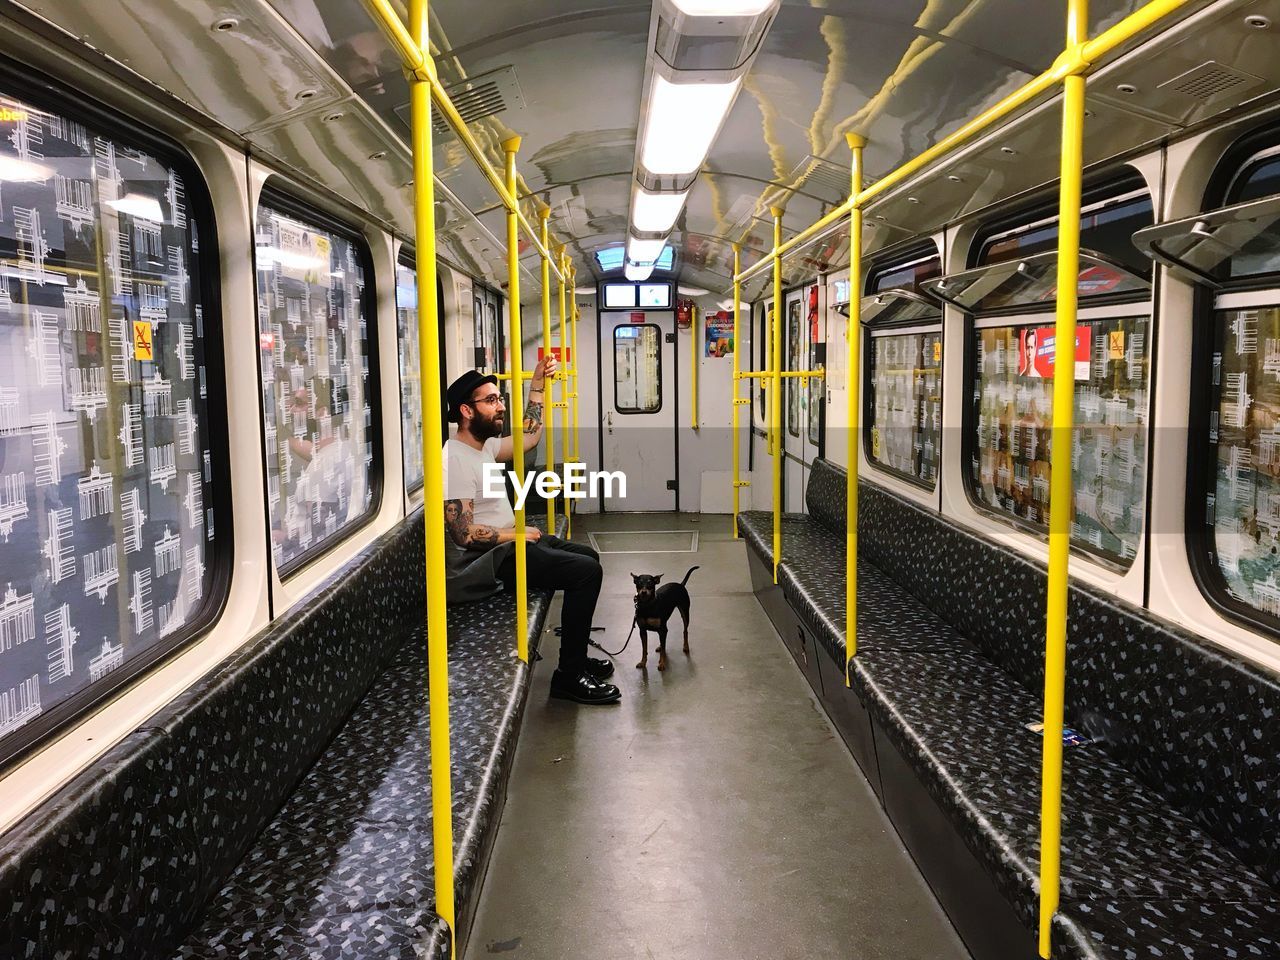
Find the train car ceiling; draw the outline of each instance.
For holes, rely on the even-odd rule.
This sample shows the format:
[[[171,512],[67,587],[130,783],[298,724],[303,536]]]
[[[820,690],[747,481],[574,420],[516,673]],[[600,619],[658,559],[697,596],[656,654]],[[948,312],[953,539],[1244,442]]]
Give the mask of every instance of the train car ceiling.
[[[867,135],[866,165],[872,177],[910,158],[1048,66],[1062,45],[1057,17],[1026,18],[1016,0],[891,4],[849,0],[819,6],[784,0],[763,37],[695,183],[642,211],[637,166],[654,14],[654,4],[500,0],[486,5],[484,18],[456,0],[431,4],[431,35],[441,76],[465,107],[474,133],[499,162],[500,141],[513,132],[523,135],[521,190],[550,204],[552,233],[567,238],[581,276],[604,276],[596,251],[625,244],[633,218],[665,221],[681,206],[668,237],[680,280],[718,293],[729,290],[733,241],[742,240],[745,268],[771,240],[768,206],[785,205],[784,237],[838,204],[847,188],[847,130]],[[358,0],[203,0],[157,7],[116,0],[27,0],[22,5],[64,42],[154,92],[157,86],[219,127],[406,235],[412,231],[406,83],[395,58]],[[1271,23],[1280,23],[1280,1],[1224,6],[1192,0],[1143,56],[1108,65],[1090,77],[1085,162],[1099,164],[1247,103],[1280,87],[1280,64],[1272,55]],[[892,245],[1053,180],[1056,158],[1041,147],[1058,139],[1058,116],[1046,102],[871,206],[866,226],[869,250]],[[501,283],[502,211],[492,190],[453,137],[436,141],[442,251],[464,269]],[[846,241],[837,229],[787,262],[787,281],[815,275],[841,259]],[[1090,5],[1091,36],[1135,9],[1136,0],[1099,0]],[[752,23],[771,19],[770,5],[760,2]],[[752,299],[767,281],[759,277],[744,293]],[[1231,65],[1213,59],[1227,49],[1235,51]]]

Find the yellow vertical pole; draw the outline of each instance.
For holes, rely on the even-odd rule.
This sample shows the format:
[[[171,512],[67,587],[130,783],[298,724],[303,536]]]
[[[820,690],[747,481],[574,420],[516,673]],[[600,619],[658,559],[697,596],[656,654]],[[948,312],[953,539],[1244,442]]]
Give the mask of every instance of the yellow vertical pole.
[[[579,360],[578,327],[579,311],[576,300],[576,285],[571,316],[571,350],[573,358],[572,371],[573,380],[571,397],[572,409],[571,413],[572,421],[572,440],[573,458],[575,462],[581,462],[580,448],[579,391]],[[576,284],[576,271],[573,275]]]
[[[692,382],[691,407],[691,428],[695,431],[699,430],[698,403],[698,382],[700,359],[699,327],[698,310],[696,306],[691,305],[690,329],[691,339],[691,360]]]
[[[568,281],[567,259],[563,246],[558,246],[556,254],[560,272],[558,289],[559,325],[558,345],[559,366],[555,381],[558,388],[559,399],[550,411],[550,416],[554,418],[557,408],[561,419],[560,431],[564,455],[561,459],[562,464],[567,456],[567,412],[566,397],[567,393],[566,380],[568,368],[565,325],[566,307],[566,285]],[[566,497],[562,504],[563,511],[567,519],[570,503]],[[548,437],[549,461],[552,457],[552,437],[549,433]]]
[[[1063,735],[1071,516],[1073,505],[1072,460],[1075,350],[1086,81],[1082,73],[1064,78],[1059,204],[1055,346],[1051,439],[1049,549],[1047,599],[1041,815],[1039,956],[1050,957],[1052,921],[1059,904]],[[1067,49],[1077,49],[1087,38],[1087,0],[1068,0]]]
[[[857,649],[858,458],[858,440],[860,432],[861,316],[861,269],[863,210],[856,203],[850,211],[850,297],[848,322],[846,332],[847,348],[846,399],[847,418],[846,591],[846,650],[845,683],[849,687],[851,662]],[[860,135],[850,133],[845,136],[851,151],[851,197],[856,198],[863,187],[863,152],[866,142]]]
[[[734,258],[733,307],[732,394],[731,399],[732,488],[732,537],[738,540],[737,520],[740,509],[740,478],[739,400],[738,389],[740,381],[740,348],[741,342],[739,329],[741,306],[740,255],[741,247],[740,243],[733,243]]]
[[[424,494],[430,760],[435,898],[435,909],[454,934],[455,924],[450,736],[444,529],[441,511],[445,500],[442,463],[443,431],[437,412],[441,409],[439,331],[442,320],[438,309],[433,157],[430,83],[422,77],[410,75],[411,134],[414,176],[417,300],[419,307],[419,349],[422,407],[422,446],[424,462]],[[428,0],[410,0],[408,29],[413,41],[423,52],[427,71],[434,77],[434,65],[428,52]]]
[[[773,273],[773,295],[774,317],[771,333],[771,357],[770,376],[772,400],[770,407],[770,431],[773,437],[772,447],[773,513],[773,583],[779,582],[777,572],[780,561],[782,545],[781,525],[782,507],[782,474],[784,451],[781,420],[782,402],[782,278],[781,257],[777,254],[781,243],[781,229],[783,210],[774,206],[771,210],[774,220]]]
[[[572,391],[572,369],[577,360],[576,355],[569,347],[566,325],[568,315],[566,309],[564,284],[561,290],[560,332],[561,352],[564,363],[561,390],[562,462],[567,465],[571,460],[570,395]],[[562,258],[562,273],[566,278],[570,299],[575,297],[575,277],[570,265],[570,258],[566,254]],[[567,538],[572,538],[572,501],[566,497],[563,505],[567,523],[566,534]]]
[[[541,257],[542,313],[542,343],[545,358],[552,354],[551,334],[551,300],[549,226],[550,207],[541,203],[538,208],[540,223],[540,235],[544,252]],[[544,377],[544,414],[543,418],[546,448],[546,470],[555,474],[554,419],[554,380]],[[556,530],[556,496],[547,497],[547,532],[554,537]]]
[[[509,337],[511,364],[511,401],[510,414],[512,427],[513,469],[523,483],[525,476],[524,455],[522,341],[519,260],[519,227],[516,206],[514,202],[507,212],[507,235],[509,278]],[[516,639],[518,657],[528,663],[527,610],[527,566],[525,530],[526,518],[524,506],[515,509],[516,605]],[[512,137],[502,143],[506,159],[506,186],[512,197],[517,198],[516,157],[521,141],[520,137]]]

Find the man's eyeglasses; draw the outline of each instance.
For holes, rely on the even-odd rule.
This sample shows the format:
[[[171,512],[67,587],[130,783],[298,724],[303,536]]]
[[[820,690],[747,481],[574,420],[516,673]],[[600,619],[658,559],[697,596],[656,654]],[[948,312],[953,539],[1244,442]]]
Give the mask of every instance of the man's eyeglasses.
[[[481,404],[493,404],[502,402],[502,396],[496,393],[480,398],[467,401],[466,402],[472,405]]]

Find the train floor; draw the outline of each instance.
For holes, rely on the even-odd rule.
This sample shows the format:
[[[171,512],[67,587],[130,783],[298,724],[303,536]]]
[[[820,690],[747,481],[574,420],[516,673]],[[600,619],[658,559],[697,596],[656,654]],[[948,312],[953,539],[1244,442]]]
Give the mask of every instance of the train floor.
[[[965,960],[967,953],[906,852],[864,778],[752,594],[744,545],[731,537],[729,517],[651,514],[574,517],[574,540],[594,533],[605,548],[655,552],[602,553],[605,578],[596,618],[598,642],[615,651],[627,637],[634,593],[629,573],[662,573],[667,583],[699,564],[688,585],[692,598],[691,654],[681,654],[677,612],[672,620],[669,670],[659,673],[652,648],[647,670],[638,670],[639,635],[615,661],[623,702],[617,707],[582,707],[547,697],[556,654],[559,597],[550,613],[510,781],[508,797],[468,945],[469,960],[495,955],[521,960],[620,958],[915,960]],[[697,552],[663,552],[692,546],[676,537],[635,531],[697,531]]]

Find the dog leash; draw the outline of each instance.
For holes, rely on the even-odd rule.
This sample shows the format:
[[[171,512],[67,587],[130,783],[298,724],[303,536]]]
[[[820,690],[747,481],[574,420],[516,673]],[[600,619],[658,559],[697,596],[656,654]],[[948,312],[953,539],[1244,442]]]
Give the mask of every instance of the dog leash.
[[[610,652],[601,645],[593,640],[588,639],[588,645],[593,647],[599,650],[607,656],[613,658],[621,655],[626,649],[635,630],[637,621],[633,616],[632,627],[622,648],[615,652]]]

